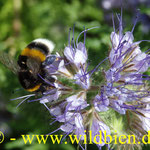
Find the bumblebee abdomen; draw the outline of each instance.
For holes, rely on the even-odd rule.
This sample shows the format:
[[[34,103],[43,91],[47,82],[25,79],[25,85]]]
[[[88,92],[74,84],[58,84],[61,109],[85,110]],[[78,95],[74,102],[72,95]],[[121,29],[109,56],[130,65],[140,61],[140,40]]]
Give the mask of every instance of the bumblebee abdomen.
[[[21,70],[18,74],[18,76],[20,83],[24,89],[26,89],[28,91],[33,92],[39,89],[41,85],[41,81],[40,81],[39,77],[34,75],[28,71],[22,71],[21,73]]]

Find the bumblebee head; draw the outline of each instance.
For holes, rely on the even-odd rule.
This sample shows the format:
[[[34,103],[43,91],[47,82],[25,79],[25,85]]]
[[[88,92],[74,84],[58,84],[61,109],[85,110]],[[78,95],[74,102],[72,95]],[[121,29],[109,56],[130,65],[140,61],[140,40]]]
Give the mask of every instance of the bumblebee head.
[[[42,64],[43,67],[47,66],[51,64],[56,60],[56,56],[55,55],[52,55],[48,56],[44,62]]]

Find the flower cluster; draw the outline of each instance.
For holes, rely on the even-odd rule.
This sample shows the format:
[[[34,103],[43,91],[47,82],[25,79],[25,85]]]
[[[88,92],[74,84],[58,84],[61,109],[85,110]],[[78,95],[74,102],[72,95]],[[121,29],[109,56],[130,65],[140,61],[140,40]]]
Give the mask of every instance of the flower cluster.
[[[89,138],[89,130],[92,137],[92,143],[95,143],[99,149],[106,144],[106,141],[109,142],[109,138],[105,141],[102,135],[102,143],[98,136],[95,141],[94,138],[101,131],[104,136],[104,131],[106,131],[106,135],[112,135],[117,134],[118,137],[121,134],[134,134],[137,141],[140,141],[142,136],[150,129],[149,107],[150,99],[150,89],[148,85],[148,82],[150,78],[148,75],[144,74],[148,69],[150,65],[150,55],[145,52],[142,52],[139,45],[142,41],[134,42],[133,31],[124,33],[122,29],[122,19],[120,15],[119,22],[120,20],[119,31],[114,30],[110,37],[112,45],[109,55],[106,59],[101,62],[93,70],[89,70],[88,55],[85,43],[86,32],[91,29],[84,30],[78,37],[76,43],[73,36],[71,43],[69,40],[68,46],[65,47],[62,56],[57,53],[53,56],[56,58],[53,63],[45,67],[50,76],[52,76],[56,79],[54,83],[48,83],[52,84],[54,88],[47,90],[39,100],[48,110],[53,117],[55,122],[60,122],[60,127],[55,131],[62,130],[66,135],[63,139],[69,134],[74,134],[78,137],[82,136],[79,143],[82,149],[86,149],[82,144],[86,144],[84,137],[85,134]],[[98,70],[97,68],[105,61],[109,61],[109,65],[107,70],[104,69],[104,74],[105,82],[102,84],[98,82],[96,86],[93,82],[92,75]],[[84,42],[77,42],[81,34],[84,34]],[[136,144],[131,144],[127,149],[132,149],[136,147],[140,149]],[[117,145],[111,143],[109,146],[113,148]],[[121,150],[126,144],[119,145]],[[93,95],[88,97],[88,93],[93,93]],[[117,126],[121,122],[120,128]]]

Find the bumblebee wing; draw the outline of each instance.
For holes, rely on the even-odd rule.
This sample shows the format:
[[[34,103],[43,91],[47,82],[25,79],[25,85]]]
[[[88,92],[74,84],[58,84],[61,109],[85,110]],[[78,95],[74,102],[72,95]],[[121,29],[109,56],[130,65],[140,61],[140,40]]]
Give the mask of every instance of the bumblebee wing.
[[[2,63],[15,74],[18,74],[18,72],[20,68],[17,63],[17,61],[8,54],[3,52],[0,52],[0,62]]]

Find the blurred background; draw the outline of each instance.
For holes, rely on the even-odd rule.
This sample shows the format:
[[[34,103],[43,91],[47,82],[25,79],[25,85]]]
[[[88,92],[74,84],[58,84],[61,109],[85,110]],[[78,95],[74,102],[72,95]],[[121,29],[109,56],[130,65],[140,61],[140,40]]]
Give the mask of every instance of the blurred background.
[[[91,67],[93,67],[106,57],[111,46],[110,39],[110,34],[113,30],[112,23],[112,13],[120,13],[121,4],[120,4],[119,0],[43,0],[45,1],[37,0],[0,0],[0,51],[4,51],[8,53],[17,60],[17,58],[20,53],[28,43],[37,38],[47,38],[55,43],[55,51],[61,52],[68,43],[68,34],[69,28],[75,24],[75,39],[84,28],[89,28],[98,26],[101,28],[91,30],[87,32],[86,45],[88,49],[89,59],[91,63]],[[24,103],[17,108],[16,107],[20,100],[12,101],[10,99],[27,94],[21,87],[16,76],[9,70],[0,63],[0,129],[5,135],[5,141],[0,145],[0,149],[5,150],[44,150],[53,150],[57,149],[62,150],[73,150],[77,149],[77,145],[66,144],[54,145],[49,142],[46,145],[35,142],[30,145],[25,145],[21,138],[21,134],[46,134],[58,128],[59,125],[56,123],[51,126],[49,125],[52,121],[51,117],[45,107],[37,102],[31,103]],[[125,31],[132,29],[136,17],[138,13],[139,22],[137,24],[134,31],[135,40],[141,40],[145,39],[149,40],[150,34],[150,0],[123,0],[123,26],[125,27]],[[147,50],[150,44],[141,44],[142,50]],[[97,149],[96,145],[89,145],[87,149]],[[10,137],[18,138],[16,141],[9,141]],[[143,150],[150,149],[148,146],[144,146]],[[118,24],[117,20],[115,17],[116,25]],[[80,40],[83,41],[83,37],[81,36]],[[140,12],[138,12],[139,8]]]

